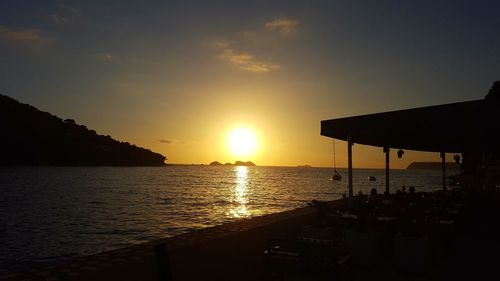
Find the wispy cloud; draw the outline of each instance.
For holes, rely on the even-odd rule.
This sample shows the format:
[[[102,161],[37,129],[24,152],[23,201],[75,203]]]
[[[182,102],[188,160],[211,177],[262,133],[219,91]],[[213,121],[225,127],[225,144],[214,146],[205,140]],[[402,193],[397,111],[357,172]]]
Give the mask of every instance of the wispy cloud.
[[[102,51],[104,52],[93,53],[88,55],[88,58],[93,60],[99,63],[111,64],[116,65],[120,65],[127,68],[136,70],[139,69],[143,70],[148,69],[162,65],[159,61],[154,60],[150,60],[145,57],[138,57],[133,55],[125,54],[118,52]]]
[[[103,61],[111,61],[116,59],[115,55],[114,55],[110,53],[95,53],[97,54],[93,54],[92,56],[97,59]]]
[[[69,25],[78,23],[83,22],[84,18],[79,10],[75,8],[60,4],[56,13],[50,15],[51,20],[56,23],[58,24],[65,25]]]
[[[0,41],[11,44],[27,44],[33,46],[39,46],[46,45],[49,41],[49,39],[43,35],[41,31],[37,29],[19,29],[11,28],[0,26]]]
[[[190,143],[192,143],[191,142],[183,140],[173,139],[159,139],[158,142],[169,145],[184,145]]]
[[[278,18],[271,21],[265,23],[265,28],[270,31],[277,31],[281,34],[287,36],[295,34],[297,32],[297,28],[299,24],[298,20],[294,20],[289,18]]]
[[[281,68],[280,64],[263,60],[261,54],[266,50],[281,46],[285,37],[289,37],[297,32],[298,21],[288,18],[278,18],[271,21],[266,22],[256,29],[239,32],[228,39],[217,40],[213,42],[213,46],[219,49],[218,58],[230,63],[242,70],[255,73],[267,73]],[[280,35],[276,37],[276,31]]]
[[[231,46],[231,42],[226,40],[217,40],[213,42],[214,47],[216,47],[222,49],[230,48]]]
[[[225,47],[219,55],[220,58],[233,64],[237,66],[241,69],[251,72],[258,73],[263,73],[280,68],[278,64],[272,64],[257,60],[253,55],[249,53],[241,52],[236,51],[230,47]]]

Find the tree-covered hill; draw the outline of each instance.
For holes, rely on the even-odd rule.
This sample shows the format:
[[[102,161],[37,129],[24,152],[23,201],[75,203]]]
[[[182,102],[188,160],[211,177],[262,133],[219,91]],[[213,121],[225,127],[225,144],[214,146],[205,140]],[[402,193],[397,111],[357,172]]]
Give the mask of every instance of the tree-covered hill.
[[[74,166],[160,166],[165,164],[166,158],[162,155],[140,147],[124,142],[117,141],[109,136],[100,135],[71,119],[64,120],[49,113],[41,111],[30,105],[20,103],[14,99],[0,94],[0,165],[51,165]]]

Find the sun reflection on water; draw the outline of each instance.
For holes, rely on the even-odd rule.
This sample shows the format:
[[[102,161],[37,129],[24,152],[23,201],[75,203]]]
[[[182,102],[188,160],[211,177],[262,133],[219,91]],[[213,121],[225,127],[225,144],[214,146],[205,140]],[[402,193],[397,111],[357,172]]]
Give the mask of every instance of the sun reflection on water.
[[[247,191],[248,168],[245,166],[236,166],[234,172],[235,170],[236,179],[235,183],[236,183],[232,200],[233,203],[229,212],[230,216],[237,218],[247,217],[251,215],[247,207],[248,201]]]

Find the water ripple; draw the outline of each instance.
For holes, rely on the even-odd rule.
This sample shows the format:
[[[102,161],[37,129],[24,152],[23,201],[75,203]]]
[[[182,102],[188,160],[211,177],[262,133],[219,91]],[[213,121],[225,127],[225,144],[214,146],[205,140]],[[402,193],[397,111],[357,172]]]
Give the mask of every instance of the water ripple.
[[[346,192],[346,181],[331,182],[332,169],[268,167],[234,167],[169,166],[152,168],[140,167],[136,168],[86,167],[78,168],[46,167],[0,168],[0,226],[0,240],[4,244],[0,248],[0,270],[19,264],[95,253],[162,237],[176,235],[197,229],[235,220],[240,217],[249,217],[286,210],[302,206],[313,199],[332,200],[340,197],[339,192]],[[440,172],[404,171],[392,171],[391,186],[414,185],[419,190],[431,190],[439,188],[441,181]],[[356,170],[354,176],[356,191],[361,190],[366,193],[373,187],[382,192],[385,187],[383,170]],[[375,182],[368,181],[367,177],[372,175],[380,179]],[[347,178],[345,169],[339,171]]]

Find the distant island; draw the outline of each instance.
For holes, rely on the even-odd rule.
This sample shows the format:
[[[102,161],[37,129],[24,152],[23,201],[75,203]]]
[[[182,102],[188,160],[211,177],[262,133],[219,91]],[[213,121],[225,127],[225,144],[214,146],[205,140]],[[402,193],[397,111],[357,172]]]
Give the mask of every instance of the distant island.
[[[303,168],[312,168],[312,166],[307,164],[303,165],[299,165],[296,167]]]
[[[69,166],[164,166],[166,157],[162,155],[126,142],[115,141],[110,135],[105,136],[97,134],[94,130],[89,129],[83,125],[79,125],[72,119],[62,119],[49,113],[41,111],[31,105],[23,104],[12,98],[0,94],[0,129],[2,136],[0,140],[0,165],[46,165]]]
[[[233,164],[228,162],[224,164],[221,164],[223,163],[216,161],[214,161],[209,164],[211,166],[255,166],[257,165],[250,161],[245,162],[241,161],[237,161]]]
[[[405,169],[412,170],[438,170],[442,169],[442,163],[440,162],[413,162]],[[446,165],[446,169],[456,169],[456,170],[460,169],[460,165],[454,162],[446,162],[445,165]]]

